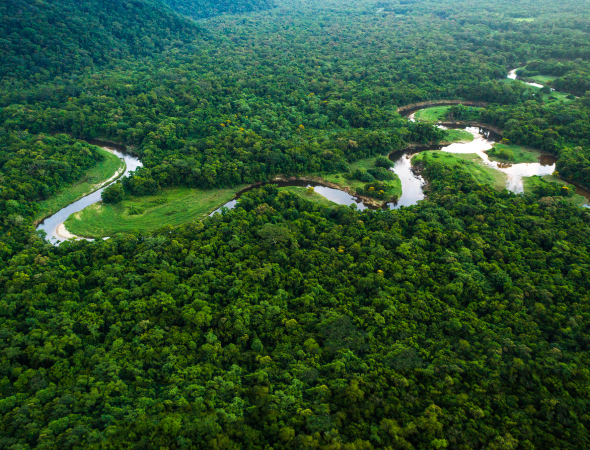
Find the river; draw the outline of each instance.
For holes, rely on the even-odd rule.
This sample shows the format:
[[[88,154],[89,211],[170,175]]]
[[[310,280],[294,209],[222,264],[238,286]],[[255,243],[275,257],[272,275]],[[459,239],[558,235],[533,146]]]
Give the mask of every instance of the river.
[[[120,176],[115,176],[114,179],[109,180],[103,187],[60,210],[53,215],[45,219],[36,229],[45,231],[48,240],[53,243],[58,244],[70,238],[75,238],[65,228],[63,224],[70,215],[80,211],[89,206],[100,201],[102,192],[105,188],[117,180]],[[120,175],[122,177],[127,176],[143,164],[138,159],[122,151],[122,147],[114,148],[115,146],[111,144],[105,144],[98,141],[89,141],[89,143],[99,146],[122,159],[126,165],[124,173]]]
[[[402,195],[398,202],[388,204],[389,208],[393,209],[414,204],[426,197],[423,190],[424,180],[419,174],[415,173],[411,165],[411,159],[415,154],[427,150],[439,150],[450,153],[461,154],[475,154],[480,157],[485,165],[506,174],[507,180],[506,188],[516,193],[524,193],[523,177],[550,175],[555,171],[555,157],[544,153],[536,163],[506,164],[491,160],[486,152],[491,149],[498,139],[497,135],[482,128],[465,126],[461,128],[473,135],[473,141],[465,143],[455,143],[445,146],[435,146],[419,148],[406,152],[391,154],[390,159],[396,164],[392,170],[399,176],[402,183]],[[445,129],[447,128],[439,125],[439,128]]]
[[[475,127],[460,127],[474,136],[472,142],[462,143],[455,143],[444,146],[432,146],[412,149],[391,154],[390,158],[394,163],[392,170],[400,179],[402,187],[402,194],[398,201],[386,203],[384,207],[391,209],[397,209],[403,206],[410,206],[425,198],[424,188],[425,180],[413,170],[411,163],[412,157],[420,152],[428,150],[440,150],[446,152],[460,154],[475,154],[479,156],[485,165],[506,174],[507,182],[506,188],[516,193],[524,192],[523,178],[537,175],[541,176],[552,174],[555,170],[555,158],[550,155],[542,155],[538,163],[506,164],[490,160],[486,152],[492,148],[499,138],[496,134],[484,129]],[[360,211],[372,207],[364,204],[361,200],[343,191],[315,183],[303,181],[290,181],[288,182],[278,182],[279,187],[291,186],[314,187],[315,192],[340,205],[350,205],[355,204]],[[237,195],[234,199],[215,211],[211,215],[220,212],[225,208],[230,209],[235,208],[241,195],[252,188],[248,188]],[[446,128],[439,125],[442,130]],[[413,119],[413,115],[409,117]]]
[[[293,180],[291,181],[274,181],[270,183],[281,187],[290,187],[294,186],[301,187],[313,187],[315,192],[316,193],[333,202],[340,205],[350,206],[354,204],[358,210],[375,209],[375,208],[364,203],[362,199],[351,195],[344,191],[330,187],[317,182],[304,181],[300,180]],[[225,207],[230,210],[237,206],[239,198],[245,193],[255,188],[259,188],[263,184],[256,184],[258,185],[251,186],[239,192],[234,199],[228,202],[210,214],[212,216],[217,213],[221,213]]]
[[[394,163],[392,170],[401,180],[402,194],[398,201],[384,204],[383,208],[397,209],[403,206],[410,206],[425,198],[424,188],[425,180],[412,169],[411,160],[415,154],[428,150],[440,150],[446,152],[460,154],[476,154],[481,158],[484,164],[505,174],[507,181],[506,188],[516,193],[524,192],[523,177],[550,175],[555,171],[555,157],[543,154],[537,163],[507,164],[490,160],[486,152],[491,149],[499,137],[494,133],[482,128],[465,126],[461,128],[473,135],[472,142],[407,149],[408,150],[391,154],[390,158]],[[101,192],[116,180],[114,179],[103,187],[71,204],[44,220],[36,229],[45,231],[50,242],[57,244],[71,238],[76,238],[65,229],[64,222],[71,215],[101,200]],[[272,182],[280,187],[294,186],[313,187],[316,193],[337,204],[349,206],[354,204],[358,210],[375,209],[375,207],[364,203],[361,199],[340,190],[315,182],[295,180]],[[127,167],[121,176],[126,176],[143,165],[138,159],[123,152],[121,148],[116,149],[111,145],[104,145],[94,140],[95,144],[123,159]],[[236,208],[241,194],[260,186],[260,184],[250,187],[238,193],[235,198],[210,214],[212,216],[225,208],[230,209]],[[577,192],[590,200],[590,193],[577,185]],[[414,120],[414,113],[407,118]],[[438,128],[447,129],[439,124]]]

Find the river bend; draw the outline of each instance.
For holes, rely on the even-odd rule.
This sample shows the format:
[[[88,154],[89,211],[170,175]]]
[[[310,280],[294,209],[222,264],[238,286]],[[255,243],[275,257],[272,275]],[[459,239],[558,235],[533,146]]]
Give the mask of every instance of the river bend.
[[[72,235],[65,229],[64,222],[70,215],[80,211],[89,206],[100,201],[102,192],[107,187],[116,181],[119,177],[115,175],[114,179],[110,180],[101,188],[87,195],[72,203],[46,219],[37,227],[37,230],[43,230],[46,234],[48,240],[54,244],[58,244],[68,239],[77,237]],[[125,177],[142,165],[139,159],[112,147],[108,145],[100,145],[100,147],[109,152],[114,154],[124,161],[126,167],[124,173],[120,176]]]

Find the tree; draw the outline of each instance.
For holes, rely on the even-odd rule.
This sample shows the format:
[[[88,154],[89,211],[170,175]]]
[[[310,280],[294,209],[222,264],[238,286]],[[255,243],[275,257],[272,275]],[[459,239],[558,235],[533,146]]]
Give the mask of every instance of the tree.
[[[275,245],[291,241],[292,235],[288,228],[285,225],[266,223],[258,232],[259,235],[265,243]]]
[[[124,198],[125,194],[122,183],[119,182],[112,184],[103,190],[102,195],[102,202],[107,203],[113,204],[121,202]]]

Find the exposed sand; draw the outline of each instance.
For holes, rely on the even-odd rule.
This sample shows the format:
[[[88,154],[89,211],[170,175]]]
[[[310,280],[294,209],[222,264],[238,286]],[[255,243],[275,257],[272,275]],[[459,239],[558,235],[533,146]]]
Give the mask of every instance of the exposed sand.
[[[57,227],[56,232],[56,233],[60,238],[65,239],[80,239],[79,237],[70,233],[66,228],[64,224],[64,222]]]

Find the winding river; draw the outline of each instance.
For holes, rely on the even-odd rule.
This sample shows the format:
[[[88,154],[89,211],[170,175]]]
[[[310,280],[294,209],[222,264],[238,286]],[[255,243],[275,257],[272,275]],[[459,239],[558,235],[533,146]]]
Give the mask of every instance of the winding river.
[[[124,161],[126,166],[125,171],[121,174],[117,174],[109,180],[99,189],[69,205],[43,221],[36,229],[45,231],[48,240],[53,243],[58,244],[66,240],[77,237],[70,234],[64,226],[64,222],[70,215],[80,211],[89,206],[100,201],[102,192],[106,187],[113,183],[121,176],[125,176],[142,166],[142,163],[135,157],[123,152],[123,147],[114,148],[113,144],[106,144],[99,141],[90,141],[88,142],[101,147],[105,150],[114,154]]]
[[[478,127],[463,126],[458,128],[464,129],[473,136],[473,141],[465,143],[454,143],[449,145],[414,148],[391,154],[390,158],[394,163],[392,170],[401,180],[402,194],[398,201],[384,204],[383,208],[393,209],[414,205],[425,198],[424,189],[425,180],[412,169],[411,159],[415,154],[428,150],[440,150],[446,152],[460,154],[477,154],[482,160],[483,164],[505,174],[507,181],[506,188],[516,193],[523,193],[523,177],[550,175],[555,171],[555,157],[546,154],[542,155],[537,163],[505,164],[490,160],[486,152],[492,148],[499,138],[494,132]],[[138,159],[124,152],[124,148],[98,141],[88,141],[116,155],[125,162],[126,167],[123,175],[117,174],[109,180],[99,189],[62,209],[42,222],[36,229],[45,231],[48,241],[57,244],[75,237],[66,230],[64,223],[69,216],[101,200],[101,192],[121,176],[127,176],[143,164]],[[375,209],[375,207],[364,203],[361,199],[340,190],[316,182],[298,181],[281,181],[272,183],[283,187],[290,186],[313,187],[315,192],[335,203],[349,206],[354,204],[358,210]],[[257,184],[239,192],[234,199],[214,211],[210,216],[220,212],[225,208],[234,209],[243,193],[260,186]],[[590,200],[590,192],[576,185],[576,192]],[[517,80],[516,69],[509,72],[508,78]],[[415,111],[408,116],[408,120],[415,120]],[[526,83],[535,87],[544,87],[535,83]],[[447,129],[441,125],[436,125],[442,129]]]
[[[425,150],[439,150],[450,153],[461,154],[475,154],[480,157],[485,165],[505,174],[507,179],[506,188],[516,193],[524,192],[523,177],[550,175],[555,171],[555,157],[544,153],[536,163],[506,164],[491,160],[486,152],[491,149],[498,139],[497,135],[482,128],[468,127],[459,127],[473,135],[473,141],[465,143],[455,143],[445,146],[434,146],[414,149],[414,151],[398,153],[390,155],[390,159],[396,164],[392,170],[399,176],[402,183],[402,196],[396,204],[387,204],[390,209],[398,208],[402,206],[409,206],[414,204],[425,197],[423,190],[424,182],[423,178],[412,169],[411,160],[414,155]],[[447,128],[439,125],[439,128],[445,129]]]

